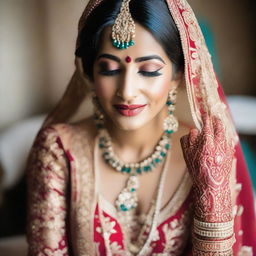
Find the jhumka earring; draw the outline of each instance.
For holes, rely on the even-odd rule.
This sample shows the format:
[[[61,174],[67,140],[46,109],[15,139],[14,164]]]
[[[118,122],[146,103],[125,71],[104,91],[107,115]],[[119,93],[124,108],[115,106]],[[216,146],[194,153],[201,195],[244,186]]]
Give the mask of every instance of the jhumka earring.
[[[177,94],[177,89],[175,88],[169,92],[168,97],[166,104],[168,108],[168,116],[165,118],[164,123],[164,130],[166,134],[171,134],[177,131],[179,126],[177,118],[173,115],[173,113],[175,109]]]
[[[93,92],[92,97],[92,101],[94,109],[94,115],[95,123],[97,128],[100,129],[104,128],[104,116],[101,110],[100,109],[99,103],[96,95]]]
[[[129,6],[130,0],[123,0],[121,6],[120,12],[118,15],[112,28],[112,45],[119,49],[126,49],[131,46],[135,44],[133,38],[134,40],[135,34],[135,24],[133,19],[131,15]]]

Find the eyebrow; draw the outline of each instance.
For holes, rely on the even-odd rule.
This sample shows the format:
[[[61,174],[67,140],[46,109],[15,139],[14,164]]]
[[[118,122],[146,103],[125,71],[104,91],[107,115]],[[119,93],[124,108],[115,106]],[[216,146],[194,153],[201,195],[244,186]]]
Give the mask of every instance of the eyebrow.
[[[141,62],[147,61],[149,60],[156,59],[160,61],[164,64],[166,64],[162,58],[160,56],[156,55],[148,55],[150,56],[145,56],[137,58],[135,60],[136,63]],[[121,59],[116,56],[109,54],[103,54],[99,55],[97,59],[105,58],[115,61],[119,63],[121,62]]]
[[[119,63],[121,62],[121,59],[113,55],[109,54],[103,54],[99,55],[97,59],[99,60],[101,58],[105,58],[115,61]]]
[[[156,55],[149,55],[151,56],[146,56],[137,58],[136,57],[135,62],[141,62],[150,60],[155,59],[159,60],[164,64],[166,63],[164,61],[160,56]]]

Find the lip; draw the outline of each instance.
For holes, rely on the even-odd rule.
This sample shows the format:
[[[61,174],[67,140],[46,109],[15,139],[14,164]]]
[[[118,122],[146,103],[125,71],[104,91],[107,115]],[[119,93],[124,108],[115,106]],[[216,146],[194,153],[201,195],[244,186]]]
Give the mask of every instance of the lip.
[[[116,104],[114,106],[115,108],[121,115],[129,117],[138,115],[140,113],[143,111],[147,104],[141,105],[136,104],[132,105]]]

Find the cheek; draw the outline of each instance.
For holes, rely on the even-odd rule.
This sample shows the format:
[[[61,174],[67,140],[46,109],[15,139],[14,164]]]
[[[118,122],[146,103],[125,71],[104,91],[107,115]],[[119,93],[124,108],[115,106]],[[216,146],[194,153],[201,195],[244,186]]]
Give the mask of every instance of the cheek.
[[[111,82],[106,79],[96,79],[94,83],[95,92],[99,99],[103,99],[101,100],[107,99],[111,99],[115,93],[115,89],[113,87],[113,82]]]
[[[159,102],[165,101],[168,95],[169,90],[170,86],[170,82],[164,79],[158,79],[155,83],[150,86],[147,91],[148,96],[150,97],[152,101]]]

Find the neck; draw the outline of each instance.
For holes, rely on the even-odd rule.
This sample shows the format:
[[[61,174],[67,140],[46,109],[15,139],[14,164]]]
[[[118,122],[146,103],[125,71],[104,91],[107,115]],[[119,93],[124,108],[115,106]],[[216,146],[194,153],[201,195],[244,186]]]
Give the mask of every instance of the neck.
[[[163,121],[166,115],[165,111],[163,111],[151,121],[144,126],[138,129],[130,131],[122,130],[115,126],[108,123],[107,128],[110,134],[113,145],[113,149],[116,154],[125,162],[137,162],[149,156],[153,152],[155,147],[163,133]]]

